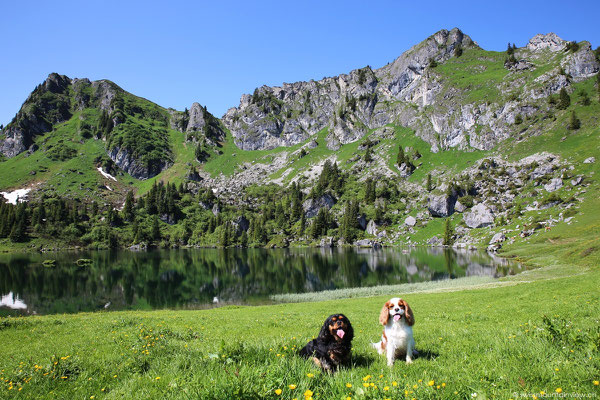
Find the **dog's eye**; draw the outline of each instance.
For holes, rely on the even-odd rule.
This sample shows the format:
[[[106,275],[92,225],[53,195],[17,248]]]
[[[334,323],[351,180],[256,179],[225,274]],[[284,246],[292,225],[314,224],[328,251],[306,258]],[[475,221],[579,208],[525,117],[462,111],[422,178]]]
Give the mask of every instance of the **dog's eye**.
[[[334,317],[333,316],[332,321],[336,321],[337,319],[338,318]]]

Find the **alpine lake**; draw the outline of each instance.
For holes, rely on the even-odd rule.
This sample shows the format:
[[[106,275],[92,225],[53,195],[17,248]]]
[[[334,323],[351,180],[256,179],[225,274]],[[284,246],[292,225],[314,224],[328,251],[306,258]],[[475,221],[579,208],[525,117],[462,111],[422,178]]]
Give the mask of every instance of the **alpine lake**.
[[[523,267],[509,261],[478,251],[435,248],[332,249],[314,248],[292,249],[185,249],[155,250],[143,252],[121,251],[91,251],[17,254],[0,254],[0,316],[69,313],[108,310],[194,309],[228,305],[254,305],[274,302],[272,296],[277,294],[319,292],[327,290],[443,280],[471,276],[500,277],[519,273]]]

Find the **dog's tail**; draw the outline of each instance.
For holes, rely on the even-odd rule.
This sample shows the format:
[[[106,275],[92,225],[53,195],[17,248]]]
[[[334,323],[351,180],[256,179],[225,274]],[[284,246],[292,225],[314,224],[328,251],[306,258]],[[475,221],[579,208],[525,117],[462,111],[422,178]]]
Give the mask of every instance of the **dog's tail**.
[[[384,352],[383,344],[381,340],[380,342],[375,343],[371,343],[371,346],[376,349],[379,354],[383,354]]]

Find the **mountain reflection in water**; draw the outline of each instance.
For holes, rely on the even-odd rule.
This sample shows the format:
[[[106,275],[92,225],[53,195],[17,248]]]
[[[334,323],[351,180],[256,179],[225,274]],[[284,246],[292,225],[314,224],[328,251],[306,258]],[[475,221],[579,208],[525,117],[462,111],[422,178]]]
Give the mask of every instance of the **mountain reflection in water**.
[[[519,272],[519,267],[500,259],[494,259],[485,253],[435,248],[420,248],[402,251],[398,249],[311,249],[193,249],[159,250],[144,252],[114,251],[63,252],[46,254],[18,254],[0,255],[0,293],[4,301],[0,305],[0,315],[29,313],[46,314],[101,310],[181,308],[201,308],[221,304],[254,304],[269,301],[270,294],[299,293],[344,288],[361,287],[447,279],[474,275],[498,277]],[[54,266],[43,266],[44,260],[55,260]],[[92,261],[81,262],[81,258]]]

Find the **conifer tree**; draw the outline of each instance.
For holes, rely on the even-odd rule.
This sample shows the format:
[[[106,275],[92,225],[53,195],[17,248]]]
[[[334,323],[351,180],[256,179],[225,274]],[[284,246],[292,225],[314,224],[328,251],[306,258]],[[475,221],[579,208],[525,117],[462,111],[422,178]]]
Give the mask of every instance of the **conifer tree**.
[[[152,239],[156,242],[158,242],[161,238],[161,232],[159,223],[158,216],[154,215],[152,222]]]
[[[570,130],[578,130],[581,126],[581,122],[577,117],[575,111],[573,110],[571,114],[570,120],[569,123],[567,127]]]
[[[453,234],[454,234],[452,225],[449,218],[446,218],[446,219],[444,223],[444,230],[443,245],[450,246],[453,244]]]
[[[134,217],[134,205],[135,201],[134,197],[133,192],[132,190],[128,191],[123,209],[123,219],[129,222],[133,221]]]
[[[400,166],[404,163],[406,162],[406,158],[404,150],[401,145],[400,145],[398,150],[396,162],[397,165]]]
[[[566,88],[561,88],[560,92],[559,93],[559,101],[557,105],[557,108],[563,110],[567,109],[570,105],[571,101],[570,97],[565,89]]]

